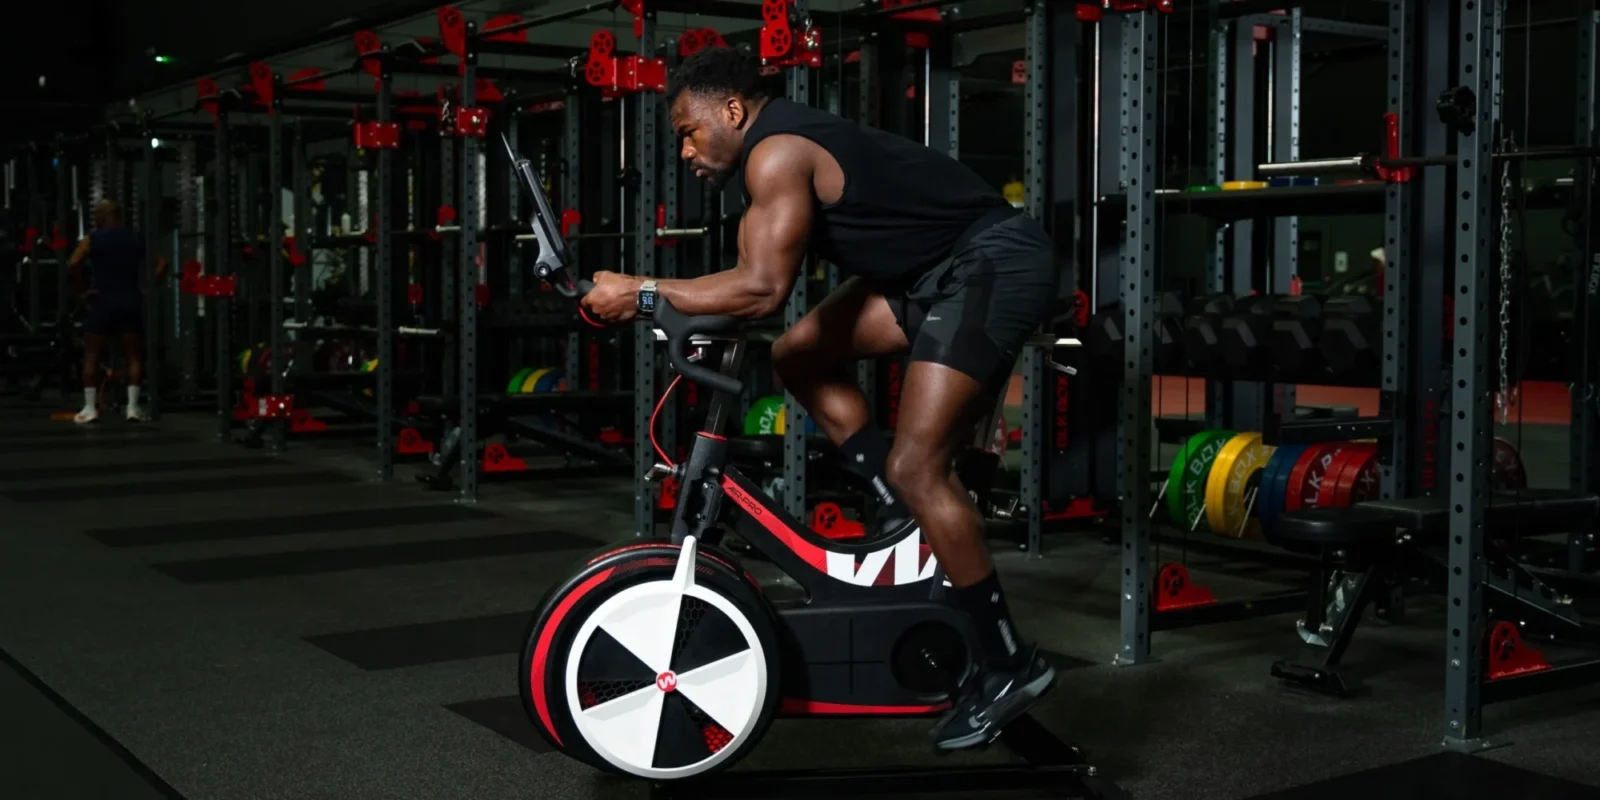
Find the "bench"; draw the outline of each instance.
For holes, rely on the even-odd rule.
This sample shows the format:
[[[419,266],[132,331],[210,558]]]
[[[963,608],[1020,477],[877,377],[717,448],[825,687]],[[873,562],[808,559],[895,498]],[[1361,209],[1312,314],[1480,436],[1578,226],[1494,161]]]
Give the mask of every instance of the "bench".
[[[1449,538],[1449,500],[1444,496],[1362,502],[1348,508],[1302,510],[1284,513],[1274,527],[1270,541],[1288,550],[1317,557],[1319,566],[1309,581],[1306,617],[1296,624],[1304,643],[1327,649],[1319,664],[1308,665],[1284,659],[1271,667],[1274,677],[1341,697],[1353,690],[1353,685],[1337,668],[1367,605],[1377,602],[1379,617],[1396,620],[1400,601],[1400,569],[1420,548],[1446,546]],[[1600,511],[1600,497],[1592,493],[1545,489],[1528,489],[1494,493],[1485,507],[1486,555],[1496,567],[1487,571],[1488,588],[1522,611],[1568,627],[1578,625],[1575,615],[1555,601],[1555,595],[1497,544],[1510,539],[1571,531],[1589,531]],[[1442,571],[1445,565],[1435,557],[1431,563]]]

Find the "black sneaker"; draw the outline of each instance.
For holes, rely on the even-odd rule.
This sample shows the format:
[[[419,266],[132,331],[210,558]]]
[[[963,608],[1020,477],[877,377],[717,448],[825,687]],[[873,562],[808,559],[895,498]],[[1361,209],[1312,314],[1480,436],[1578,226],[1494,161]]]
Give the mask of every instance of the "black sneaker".
[[[975,689],[936,725],[932,734],[936,749],[949,751],[989,745],[998,737],[1005,726],[1019,717],[1054,686],[1056,672],[1035,651],[1020,668],[1012,670],[994,670],[981,676]]]

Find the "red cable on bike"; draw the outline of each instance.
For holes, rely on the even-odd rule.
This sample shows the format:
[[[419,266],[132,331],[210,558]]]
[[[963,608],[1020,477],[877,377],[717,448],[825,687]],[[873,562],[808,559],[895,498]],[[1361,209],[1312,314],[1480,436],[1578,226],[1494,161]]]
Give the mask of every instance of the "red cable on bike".
[[[668,467],[675,467],[676,465],[667,455],[656,440],[656,421],[667,400],[675,389],[683,376],[678,374],[672,381],[659,400],[652,414],[649,425],[649,435],[651,443],[657,454]]]

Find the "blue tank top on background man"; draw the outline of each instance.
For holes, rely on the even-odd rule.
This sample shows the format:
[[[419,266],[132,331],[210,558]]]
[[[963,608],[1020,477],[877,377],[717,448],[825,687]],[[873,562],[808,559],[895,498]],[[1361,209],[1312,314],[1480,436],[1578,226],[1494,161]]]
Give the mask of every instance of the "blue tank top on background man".
[[[90,272],[93,289],[102,296],[133,297],[139,294],[140,275],[145,253],[141,236],[127,228],[117,227],[95,229],[90,235]]]

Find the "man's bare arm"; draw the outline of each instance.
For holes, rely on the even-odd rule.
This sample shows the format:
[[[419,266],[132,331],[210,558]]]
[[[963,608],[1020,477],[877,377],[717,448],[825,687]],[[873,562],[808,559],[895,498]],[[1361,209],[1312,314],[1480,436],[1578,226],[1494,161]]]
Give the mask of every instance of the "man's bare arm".
[[[90,240],[86,237],[79,241],[70,258],[67,266],[69,277],[78,295],[84,294],[88,289],[83,274],[83,264],[88,260],[90,253]]]
[[[765,140],[754,149],[745,168],[747,187],[752,200],[741,221],[738,238],[738,260],[735,268],[693,279],[659,280],[657,291],[678,310],[690,315],[727,315],[749,318],[769,317],[781,310],[798,276],[808,245],[815,200],[811,144],[797,137],[781,136]]]

